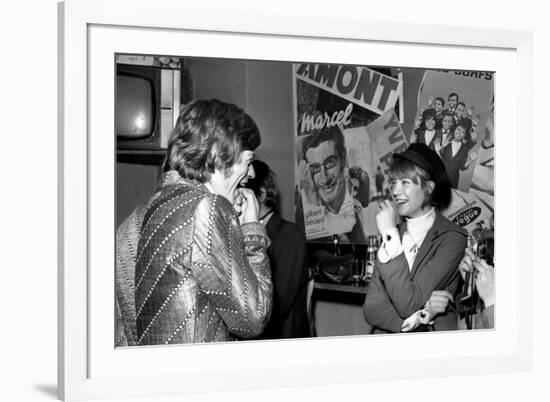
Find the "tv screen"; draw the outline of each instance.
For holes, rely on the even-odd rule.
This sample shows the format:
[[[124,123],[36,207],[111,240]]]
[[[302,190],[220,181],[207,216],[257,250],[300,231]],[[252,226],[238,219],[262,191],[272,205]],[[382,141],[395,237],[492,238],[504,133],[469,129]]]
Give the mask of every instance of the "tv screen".
[[[155,124],[155,104],[154,85],[152,81],[147,78],[129,74],[117,73],[116,111],[115,115],[116,123],[116,133],[118,137],[127,138],[143,138],[151,136],[154,132]]]

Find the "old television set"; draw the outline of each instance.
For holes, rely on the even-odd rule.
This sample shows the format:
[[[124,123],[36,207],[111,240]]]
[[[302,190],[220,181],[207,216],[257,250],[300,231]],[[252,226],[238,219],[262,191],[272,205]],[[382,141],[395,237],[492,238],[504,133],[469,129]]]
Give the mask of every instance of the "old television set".
[[[179,115],[182,99],[182,71],[180,58],[176,63],[169,57],[129,55],[116,55],[115,105],[115,133],[118,150],[157,150],[166,148],[173,128]]]

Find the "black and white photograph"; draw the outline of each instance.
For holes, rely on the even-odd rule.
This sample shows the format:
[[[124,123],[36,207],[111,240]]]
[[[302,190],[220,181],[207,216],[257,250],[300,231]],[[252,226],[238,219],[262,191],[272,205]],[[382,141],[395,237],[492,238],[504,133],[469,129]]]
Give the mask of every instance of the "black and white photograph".
[[[116,55],[115,127],[116,133],[115,346],[119,347],[363,335],[493,329],[495,304],[494,229],[495,109],[494,84],[499,75],[494,71],[451,70],[389,66],[367,66],[121,53]]]
[[[544,400],[550,371],[546,287],[550,280],[546,240],[548,117],[550,23],[544,2],[529,0],[508,7],[496,0],[445,3],[429,0],[380,2],[359,0],[193,1],[175,0],[21,0],[3,8],[2,38],[3,184],[2,211],[2,401],[26,401],[244,402],[397,400],[454,402]]]

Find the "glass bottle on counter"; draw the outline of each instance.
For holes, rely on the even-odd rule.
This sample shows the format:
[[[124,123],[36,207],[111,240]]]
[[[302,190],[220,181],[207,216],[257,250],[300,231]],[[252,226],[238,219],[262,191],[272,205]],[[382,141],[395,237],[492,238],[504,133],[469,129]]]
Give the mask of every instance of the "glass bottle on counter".
[[[365,275],[365,279],[368,284],[373,274],[376,260],[376,254],[378,247],[378,240],[376,236],[372,235],[368,237],[368,243],[366,259]]]

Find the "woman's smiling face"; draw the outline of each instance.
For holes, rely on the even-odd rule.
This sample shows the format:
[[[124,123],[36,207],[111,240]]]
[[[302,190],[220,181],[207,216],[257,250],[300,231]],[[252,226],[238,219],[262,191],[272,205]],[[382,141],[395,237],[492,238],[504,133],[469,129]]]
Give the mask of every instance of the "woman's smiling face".
[[[447,115],[443,117],[442,124],[444,130],[446,131],[450,130],[453,124],[453,117],[449,115]]]
[[[461,141],[464,139],[465,135],[465,129],[461,126],[457,126],[455,129],[454,135],[454,139],[457,141]]]
[[[391,189],[394,200],[397,207],[397,211],[400,216],[414,218],[423,215],[430,207],[426,208],[426,196],[425,191],[422,187],[418,178],[416,178],[416,182],[412,179],[406,177],[398,179],[391,179]]]
[[[435,127],[436,122],[434,117],[430,117],[426,119],[425,124],[426,130],[433,130]]]
[[[390,173],[391,179],[390,178],[391,192],[396,208],[398,214],[403,217],[414,218],[421,216],[428,212],[432,208],[431,199],[431,194],[435,187],[435,183],[427,178],[425,171],[415,165],[409,163],[404,166],[398,166],[396,170]]]

